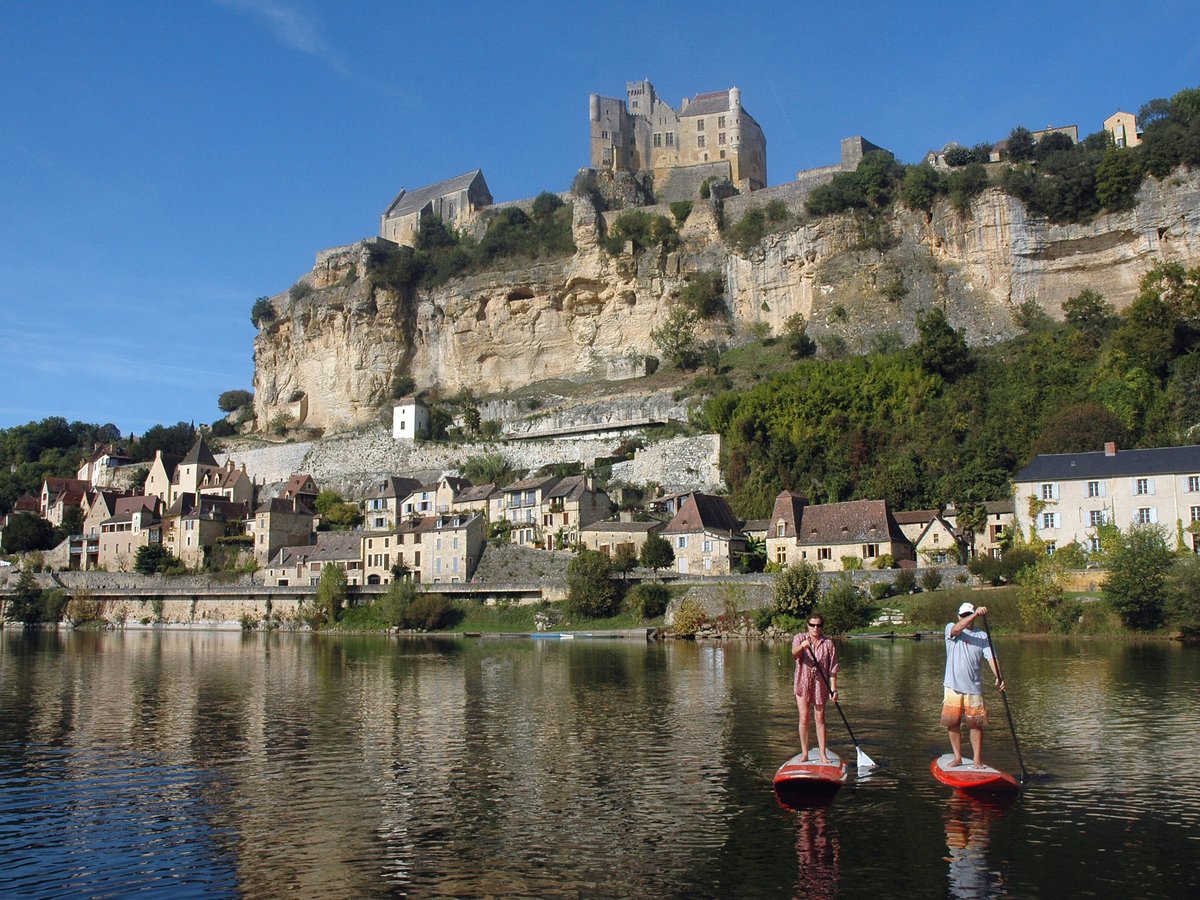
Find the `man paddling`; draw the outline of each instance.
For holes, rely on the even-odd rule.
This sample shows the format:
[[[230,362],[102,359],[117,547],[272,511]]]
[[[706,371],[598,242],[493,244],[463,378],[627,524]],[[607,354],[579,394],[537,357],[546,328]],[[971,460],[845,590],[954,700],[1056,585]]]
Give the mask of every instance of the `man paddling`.
[[[823,615],[812,613],[807,620],[807,633],[799,633],[794,636],[792,644],[792,655],[796,662],[794,677],[794,688],[799,714],[799,732],[802,753],[806,759],[809,751],[809,725],[811,712],[815,708],[816,732],[820,762],[826,765],[830,764],[826,749],[826,727],[825,706],[830,696],[837,697],[837,676],[838,666],[834,642],[823,635]],[[813,667],[819,664],[823,679]]]
[[[958,621],[945,625],[946,665],[944,679],[944,698],[940,723],[947,728],[953,755],[950,767],[962,766],[962,743],[960,726],[964,721],[970,732],[970,739],[974,757],[973,768],[985,768],[981,758],[983,730],[987,723],[987,714],[982,696],[981,661],[987,659],[995,677],[997,689],[1003,693],[1005,688],[985,632],[971,629],[976,617],[987,614],[987,607],[975,608],[970,602],[964,602],[958,609]]]

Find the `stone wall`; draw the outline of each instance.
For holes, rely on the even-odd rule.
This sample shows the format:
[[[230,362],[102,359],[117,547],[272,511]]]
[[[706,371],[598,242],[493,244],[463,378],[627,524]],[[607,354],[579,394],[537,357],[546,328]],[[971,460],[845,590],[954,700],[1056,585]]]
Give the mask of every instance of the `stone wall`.
[[[720,435],[711,434],[692,437],[678,437],[655,443],[636,452],[633,460],[613,464],[612,480],[634,485],[659,484],[667,493],[678,493],[693,490],[708,492],[719,492],[725,489],[719,465],[720,457]]]

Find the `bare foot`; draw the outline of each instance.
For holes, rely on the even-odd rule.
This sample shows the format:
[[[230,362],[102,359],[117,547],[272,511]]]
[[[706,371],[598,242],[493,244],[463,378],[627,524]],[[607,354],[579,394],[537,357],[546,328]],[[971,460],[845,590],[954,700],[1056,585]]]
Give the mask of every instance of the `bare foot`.
[[[972,765],[972,769],[984,769],[988,767],[979,760],[977,758]]]
[[[820,758],[820,762],[825,765],[832,765],[831,761],[827,757],[823,756]]]
[[[958,767],[962,765],[962,761],[961,757],[953,759],[948,765],[947,768],[954,768]]]

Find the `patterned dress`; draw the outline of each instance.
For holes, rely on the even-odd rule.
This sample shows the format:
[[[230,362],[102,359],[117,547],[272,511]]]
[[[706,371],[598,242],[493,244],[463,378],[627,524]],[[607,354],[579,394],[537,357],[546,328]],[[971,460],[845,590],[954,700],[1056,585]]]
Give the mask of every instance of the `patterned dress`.
[[[814,653],[827,680],[831,680],[838,671],[838,665],[835,644],[830,638],[818,638],[815,649],[810,643],[809,650],[803,653],[796,661],[793,685],[795,694],[811,703],[823,705],[829,700],[830,694],[825,682],[815,670],[813,664]],[[793,637],[792,648],[794,654],[805,637],[805,633],[799,633]]]

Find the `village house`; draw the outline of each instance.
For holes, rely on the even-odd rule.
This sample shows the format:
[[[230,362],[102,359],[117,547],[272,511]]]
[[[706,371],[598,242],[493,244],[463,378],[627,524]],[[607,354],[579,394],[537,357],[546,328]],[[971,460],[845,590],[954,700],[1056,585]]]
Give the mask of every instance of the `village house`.
[[[1119,110],[1104,120],[1103,127],[1112,137],[1114,144],[1117,148],[1122,148],[1138,146],[1141,142],[1142,133],[1137,121],[1137,117],[1130,113]]]
[[[391,532],[365,532],[361,538],[365,580],[366,584],[389,584],[397,573],[419,583],[464,583],[470,579],[483,553],[486,540],[486,521],[480,513],[449,513],[418,516],[405,520]]]
[[[98,566],[109,571],[132,571],[137,551],[141,547],[162,542],[162,527],[159,512],[162,503],[157,498],[137,497],[118,498],[114,515],[101,522],[98,556]]]
[[[375,483],[373,491],[364,498],[364,527],[369,530],[382,530],[394,527],[401,516],[401,503],[415,491],[420,488],[420,482],[413,478],[394,476],[389,476]]]
[[[215,495],[189,493],[180,495],[162,515],[162,541],[164,548],[189,568],[199,568],[204,564],[207,554],[220,538],[244,534],[251,511],[248,503],[230,501]]]
[[[94,489],[88,492],[82,508],[83,518],[80,534],[68,536],[68,568],[87,570],[94,569],[100,565],[100,543],[101,523],[118,513],[118,500],[129,500],[132,496],[129,491],[110,489]],[[142,496],[131,505],[153,505],[158,501],[154,498]]]
[[[489,521],[494,522],[509,522],[512,542],[523,545],[536,545],[551,549],[560,549],[577,541],[579,527],[607,518],[611,511],[611,504],[605,492],[594,488],[589,477],[579,476],[543,476],[522,480],[494,492],[489,499]]]
[[[415,246],[422,219],[438,216],[447,226],[460,229],[466,227],[478,212],[494,202],[481,170],[477,169],[462,175],[420,188],[410,192],[402,188],[381,216],[380,236],[401,245]]]
[[[263,584],[271,586],[318,586],[323,567],[336,566],[344,570],[348,585],[363,585],[360,532],[318,532],[316,543],[283,547],[278,550],[263,571]]]
[[[239,469],[230,458],[225,465],[213,470],[205,470],[199,480],[197,487],[199,493],[218,497],[235,502],[253,504],[256,492],[256,485],[248,474],[244,462]]]
[[[82,503],[82,499],[91,486],[86,480],[50,476],[44,479],[40,493],[38,512],[43,518],[50,520],[51,510],[61,494],[68,493],[72,498],[76,498],[73,504],[77,506]],[[51,524],[61,524],[61,514],[62,504],[59,505],[60,516],[59,521]]]
[[[428,435],[430,426],[430,415],[429,408],[421,401],[414,397],[406,397],[396,401],[393,407],[393,439],[411,442]]]
[[[660,534],[665,523],[654,521],[640,522],[630,521],[602,521],[593,523],[579,529],[579,545],[613,558],[621,547],[629,547],[635,554],[640,555],[642,547],[651,534]]]
[[[965,550],[954,527],[939,514],[930,519],[912,544],[916,561],[921,565],[928,567],[938,567],[958,565],[964,561]]]
[[[251,531],[254,543],[254,557],[260,566],[265,566],[280,549],[286,546],[300,546],[310,544],[314,534],[315,512],[308,502],[308,494],[296,496],[271,498],[259,505],[255,512]]]
[[[777,496],[771,518],[771,529],[767,538],[768,561],[784,566],[806,561],[826,571],[839,571],[852,567],[875,567],[881,557],[889,556],[896,564],[912,559],[911,546],[888,509],[885,501],[862,500],[809,506],[806,497],[785,490]]]
[[[729,575],[749,551],[748,543],[740,531],[741,522],[733,512],[725,498],[696,492],[688,495],[669,522],[663,527],[661,535],[670,542],[675,555],[675,570],[682,575]]]
[[[98,486],[107,482],[113,470],[132,462],[132,458],[123,447],[111,443],[104,445],[97,445],[91,454],[83,459],[77,471],[76,479],[85,481],[94,486]]]
[[[299,499],[315,510],[316,499],[319,495],[319,488],[310,474],[293,474],[285,485],[279,495],[282,499]]]
[[[1200,445],[1119,451],[1115,442],[1107,442],[1103,451],[1094,452],[1040,455],[1013,476],[1014,527],[1030,539],[1043,542],[1048,553],[1075,542],[1091,553],[1099,549],[1099,525],[1112,525],[1124,530],[1133,525],[1162,525],[1171,539],[1178,538],[1190,551],[1200,552],[1200,489]]]
[[[944,518],[957,532],[969,555],[999,558],[1011,532],[1014,521],[1014,504],[1011,497],[1003,500],[983,502],[987,517],[984,529],[973,536],[967,534],[958,526],[956,510],[953,505],[948,506],[943,514]]]
[[[465,487],[456,494],[451,502],[451,511],[460,513],[477,512],[487,519],[489,512],[489,499],[496,490],[496,486],[493,482],[482,485],[469,485]]]
[[[456,495],[470,486],[470,481],[465,478],[443,475],[437,482],[426,485],[419,485],[413,488],[409,495],[403,499],[400,508],[402,517],[449,512]]]

